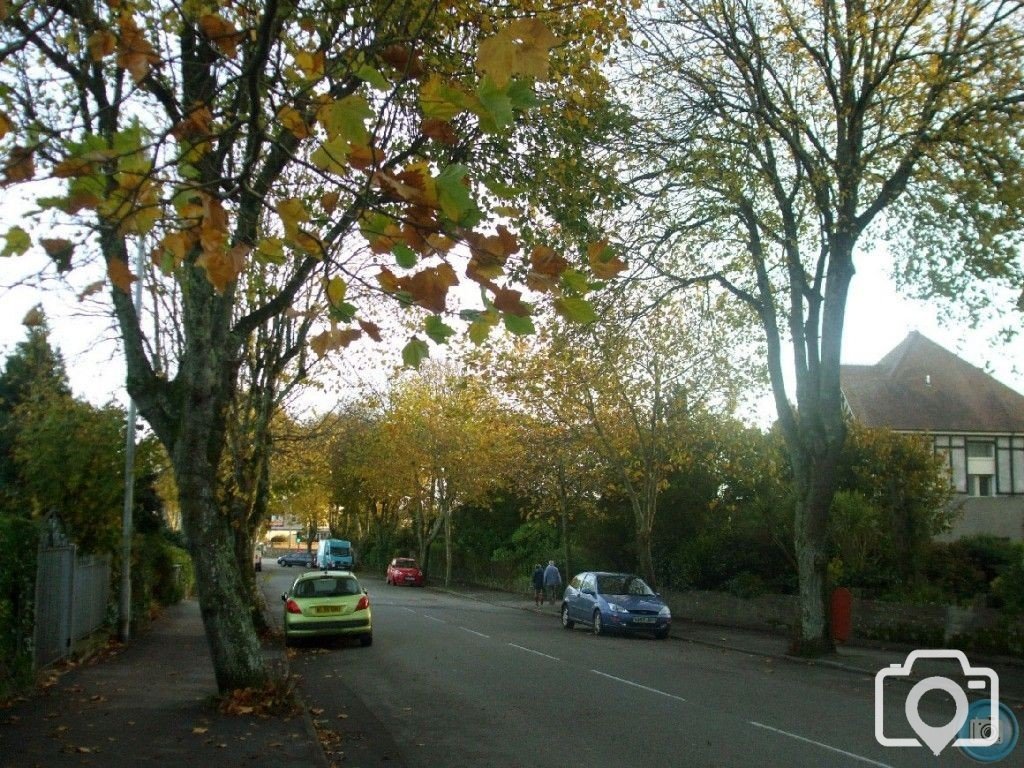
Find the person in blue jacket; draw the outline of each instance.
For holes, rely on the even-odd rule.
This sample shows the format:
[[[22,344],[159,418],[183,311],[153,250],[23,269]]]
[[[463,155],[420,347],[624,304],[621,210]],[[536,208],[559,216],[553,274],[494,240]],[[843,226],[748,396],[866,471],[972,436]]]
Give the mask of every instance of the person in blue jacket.
[[[544,601],[544,569],[538,562],[535,566],[532,576],[532,582],[535,594],[535,605],[542,605]]]
[[[549,598],[552,603],[556,603],[562,583],[560,572],[553,560],[549,560],[548,564],[544,571],[544,585]]]

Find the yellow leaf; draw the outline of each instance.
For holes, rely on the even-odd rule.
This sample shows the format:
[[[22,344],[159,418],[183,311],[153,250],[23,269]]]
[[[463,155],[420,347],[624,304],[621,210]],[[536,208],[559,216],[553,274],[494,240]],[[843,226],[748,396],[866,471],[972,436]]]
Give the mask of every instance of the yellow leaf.
[[[324,194],[321,198],[321,205],[326,213],[331,213],[336,209],[339,198],[339,192],[333,191]]]
[[[89,37],[87,41],[87,45],[91,59],[95,62],[97,62],[110,55],[116,50],[117,40],[116,36],[110,31],[105,29],[93,32]]]
[[[32,149],[20,146],[16,146],[9,149],[7,161],[4,165],[4,183],[14,183],[31,179],[35,176],[34,154]]]
[[[77,300],[81,302],[102,290],[105,284],[104,280],[98,280],[85,287],[77,296]]]
[[[596,276],[602,279],[611,279],[628,266],[619,258],[605,239],[588,244],[588,259],[592,270]]]
[[[282,221],[286,233],[291,234],[297,231],[299,223],[309,221],[310,217],[303,204],[298,198],[288,198],[277,203],[276,208],[278,214]]]
[[[238,244],[227,250],[207,251],[197,260],[197,264],[206,271],[208,279],[218,292],[223,292],[230,283],[235,280],[244,268],[245,258],[249,252],[249,247],[243,244]]]
[[[333,276],[327,283],[326,290],[329,301],[334,306],[339,306],[344,300],[347,289],[347,284],[344,279],[338,276]]]
[[[326,65],[324,52],[320,51],[312,54],[305,51],[299,51],[294,54],[295,63],[303,73],[307,80],[315,80],[324,76]]]
[[[237,46],[243,36],[232,24],[218,14],[204,14],[199,21],[199,26],[204,35],[228,58],[235,58],[237,54]]]
[[[119,34],[117,49],[117,65],[129,72],[137,84],[145,79],[151,67],[159,62],[159,57],[150,43],[145,39],[130,15],[124,14],[119,17]]]
[[[281,123],[299,139],[309,138],[311,135],[310,128],[300,113],[292,107],[285,105],[278,112],[277,116]]]
[[[161,243],[163,249],[158,249],[154,252],[154,256],[164,253],[170,254],[174,268],[179,266],[185,259],[192,244],[192,237],[184,232],[179,231],[169,233],[164,237]]]
[[[480,73],[489,75],[498,88],[504,88],[513,76],[521,74],[541,80],[547,79],[549,60],[549,50],[557,44],[558,40],[539,19],[516,19],[501,29],[497,34],[482,42],[479,47],[476,68]]]
[[[131,272],[126,262],[116,257],[109,260],[107,267],[108,277],[115,286],[127,294],[130,289],[131,283],[137,279]]]
[[[40,305],[36,305],[25,315],[22,321],[23,325],[30,328],[42,326],[45,322],[45,316]]]
[[[3,138],[11,130],[13,126],[7,114],[0,110],[0,138]]]

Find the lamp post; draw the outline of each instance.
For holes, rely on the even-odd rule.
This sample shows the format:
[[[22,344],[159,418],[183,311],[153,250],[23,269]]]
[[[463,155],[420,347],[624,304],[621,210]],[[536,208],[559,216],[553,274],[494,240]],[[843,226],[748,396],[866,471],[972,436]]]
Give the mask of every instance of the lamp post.
[[[122,520],[122,542],[121,553],[122,563],[120,585],[119,614],[119,637],[122,642],[128,642],[130,635],[131,609],[131,561],[134,494],[134,470],[136,439],[135,431],[136,407],[133,399],[129,397],[127,414],[125,460],[125,487]],[[138,274],[135,284],[134,303],[137,318],[141,314],[144,253],[145,245],[144,239],[140,237],[138,245],[136,270]]]

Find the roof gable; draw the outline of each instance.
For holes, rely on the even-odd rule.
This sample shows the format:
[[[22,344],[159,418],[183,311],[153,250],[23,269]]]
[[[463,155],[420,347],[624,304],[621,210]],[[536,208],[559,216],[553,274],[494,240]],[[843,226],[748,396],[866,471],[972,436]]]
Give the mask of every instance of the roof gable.
[[[915,331],[873,366],[853,365],[841,366],[841,388],[854,417],[867,426],[917,431],[950,432],[984,432],[989,433],[1024,432],[1024,396],[999,382],[983,371]]]

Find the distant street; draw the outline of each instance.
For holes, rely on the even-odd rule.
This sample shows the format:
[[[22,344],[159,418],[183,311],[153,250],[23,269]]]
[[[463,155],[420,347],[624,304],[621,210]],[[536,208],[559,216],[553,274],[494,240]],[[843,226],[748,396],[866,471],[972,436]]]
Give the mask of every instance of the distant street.
[[[795,664],[668,639],[594,637],[585,630],[564,631],[553,609],[550,616],[494,605],[431,590],[389,586],[360,574],[372,598],[375,645],[365,649],[354,643],[315,645],[298,649],[291,670],[302,677],[302,693],[322,726],[342,733],[338,746],[351,766],[406,765],[410,768],[504,766],[544,767],[649,765],[748,768],[753,765],[822,767],[885,766],[964,766],[965,758],[949,748],[937,759],[923,749],[882,748],[874,739],[872,678],[825,667]],[[299,571],[265,561],[264,588],[278,617],[281,593]],[[945,715],[926,706],[921,711],[925,721],[938,723]],[[902,712],[903,700],[887,703],[891,713]]]

